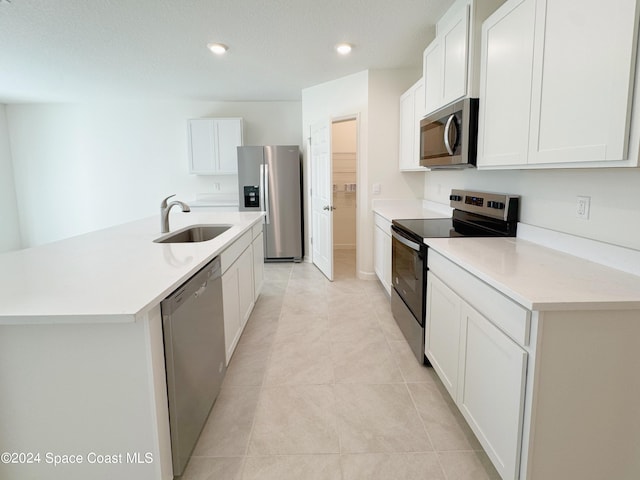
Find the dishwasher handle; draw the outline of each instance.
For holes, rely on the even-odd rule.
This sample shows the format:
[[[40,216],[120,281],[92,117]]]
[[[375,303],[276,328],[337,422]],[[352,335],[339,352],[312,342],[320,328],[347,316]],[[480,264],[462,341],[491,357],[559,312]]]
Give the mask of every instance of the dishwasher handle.
[[[195,297],[197,297],[203,293],[206,289],[208,285],[208,281],[207,281],[202,284],[202,285],[194,294]]]
[[[161,302],[161,310],[163,316],[171,315],[177,311],[185,302],[185,301],[193,296],[200,296],[211,282],[210,281],[221,277],[221,266],[219,257],[216,257],[199,271],[190,278],[171,294]]]

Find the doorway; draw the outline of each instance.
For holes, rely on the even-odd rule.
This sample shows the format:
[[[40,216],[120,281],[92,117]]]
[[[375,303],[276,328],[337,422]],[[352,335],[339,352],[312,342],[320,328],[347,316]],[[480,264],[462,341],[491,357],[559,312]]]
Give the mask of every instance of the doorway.
[[[332,244],[334,260],[334,268],[336,276],[343,274],[353,276],[356,272],[357,240],[357,120],[354,116],[344,119],[333,120],[331,125],[332,185],[333,225],[333,235]]]

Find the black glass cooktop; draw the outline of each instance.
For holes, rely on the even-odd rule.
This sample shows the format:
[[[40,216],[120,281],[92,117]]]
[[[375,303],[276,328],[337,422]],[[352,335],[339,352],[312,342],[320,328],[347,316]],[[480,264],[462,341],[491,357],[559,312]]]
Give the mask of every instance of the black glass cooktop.
[[[510,236],[516,236],[517,221],[506,221],[466,212],[454,210],[452,218],[424,219],[403,219],[393,220],[392,224],[398,230],[402,231],[407,236],[421,242],[425,238],[477,237]]]
[[[447,238],[452,236],[456,236],[453,225],[453,220],[450,218],[440,218],[438,219],[407,219],[393,220],[393,225],[410,234],[415,237],[424,238]]]

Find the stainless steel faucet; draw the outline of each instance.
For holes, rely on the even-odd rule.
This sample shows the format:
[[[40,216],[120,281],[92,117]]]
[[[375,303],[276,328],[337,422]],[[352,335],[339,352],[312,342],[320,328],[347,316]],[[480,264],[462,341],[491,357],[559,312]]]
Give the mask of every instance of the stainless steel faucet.
[[[160,208],[161,218],[161,233],[165,233],[169,232],[169,213],[172,207],[176,205],[180,206],[183,212],[191,212],[189,205],[181,201],[176,200],[169,203],[167,203],[167,200],[176,195],[174,194],[169,196],[162,200]]]

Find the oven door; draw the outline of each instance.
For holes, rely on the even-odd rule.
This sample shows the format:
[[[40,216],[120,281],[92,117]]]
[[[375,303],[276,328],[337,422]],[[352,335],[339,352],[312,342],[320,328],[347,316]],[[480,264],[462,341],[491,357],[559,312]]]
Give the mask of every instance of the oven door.
[[[426,252],[426,245],[418,243],[402,234],[402,232],[393,227],[392,232],[392,282],[394,290],[402,299],[420,326],[424,328],[424,288]]]

